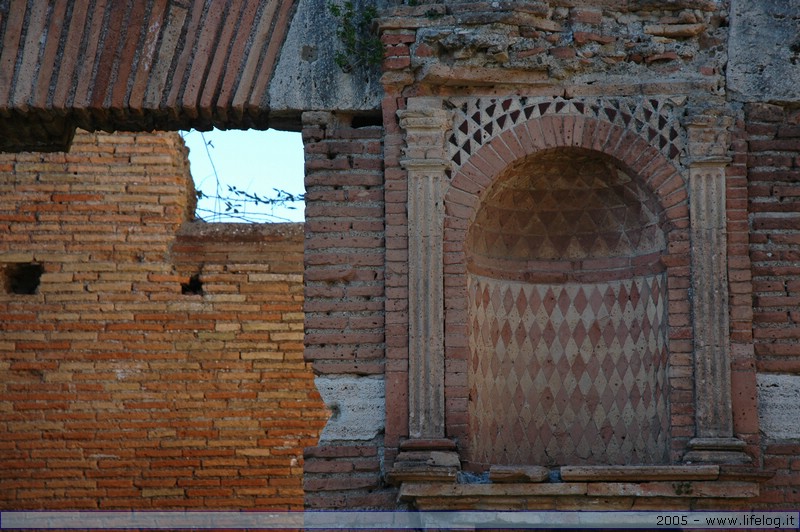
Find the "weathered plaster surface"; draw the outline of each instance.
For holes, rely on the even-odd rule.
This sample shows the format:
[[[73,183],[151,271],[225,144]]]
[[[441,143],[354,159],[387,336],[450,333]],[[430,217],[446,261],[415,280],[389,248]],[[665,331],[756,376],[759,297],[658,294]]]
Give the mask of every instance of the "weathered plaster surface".
[[[385,381],[379,378],[346,376],[326,377],[315,378],[316,386],[326,406],[332,413],[320,437],[320,443],[329,443],[337,441],[370,440],[382,432],[385,426]]]
[[[800,426],[798,422],[800,418],[800,375],[762,374],[757,375],[760,426],[763,434],[768,438],[774,440],[800,439]]]
[[[278,115],[294,111],[331,109],[346,110],[374,110],[380,107],[382,89],[379,82],[380,72],[378,68],[357,68],[346,74],[333,60],[339,42],[335,32],[340,23],[331,14],[326,0],[300,0],[289,30],[269,91],[271,112]],[[357,6],[366,2],[362,1],[356,1]]]
[[[731,24],[729,46],[728,89],[744,101],[756,101],[761,100],[784,101],[800,99],[800,3],[796,0],[765,0],[757,2],[750,0],[731,0]]]

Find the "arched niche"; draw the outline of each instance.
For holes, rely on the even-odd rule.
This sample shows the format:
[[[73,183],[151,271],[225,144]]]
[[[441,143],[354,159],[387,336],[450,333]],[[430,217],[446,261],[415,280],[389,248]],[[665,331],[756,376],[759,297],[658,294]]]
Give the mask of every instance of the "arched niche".
[[[663,209],[646,184],[613,158],[585,148],[565,147],[539,151],[513,162],[499,172],[482,196],[465,238],[469,359],[468,452],[471,465],[480,469],[495,464],[534,464],[552,466],[570,464],[660,464],[669,462],[669,410],[667,388],[667,338],[666,271],[660,259],[666,247]]]

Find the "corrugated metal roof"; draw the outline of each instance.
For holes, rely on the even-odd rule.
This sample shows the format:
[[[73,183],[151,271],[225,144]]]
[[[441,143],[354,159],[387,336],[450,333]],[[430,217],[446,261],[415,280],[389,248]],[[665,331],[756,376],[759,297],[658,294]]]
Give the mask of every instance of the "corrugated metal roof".
[[[297,0],[0,0],[0,150],[65,149],[76,126],[88,129],[171,129],[217,125],[241,127],[266,127],[269,111],[268,88]]]

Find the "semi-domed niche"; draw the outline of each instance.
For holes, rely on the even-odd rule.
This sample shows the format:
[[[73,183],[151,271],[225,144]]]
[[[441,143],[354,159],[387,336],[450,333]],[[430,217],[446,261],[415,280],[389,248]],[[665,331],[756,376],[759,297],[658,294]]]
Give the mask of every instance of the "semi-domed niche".
[[[581,149],[564,148],[534,154],[507,167],[486,192],[466,237],[470,359],[469,462],[477,470],[496,464],[578,465],[583,464],[660,464],[668,461],[668,409],[666,389],[666,275],[660,258],[665,248],[662,208],[646,186],[605,155]]]

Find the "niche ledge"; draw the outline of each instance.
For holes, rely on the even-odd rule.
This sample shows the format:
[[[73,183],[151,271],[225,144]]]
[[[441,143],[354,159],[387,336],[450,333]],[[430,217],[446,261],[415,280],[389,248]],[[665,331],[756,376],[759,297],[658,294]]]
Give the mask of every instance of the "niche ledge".
[[[695,499],[746,499],[759,496],[761,475],[751,476],[744,471],[734,474],[717,465],[667,465],[663,466],[565,466],[560,468],[560,481],[473,484],[465,483],[422,482],[407,481],[402,483],[399,495],[401,501],[410,504],[419,510],[511,510],[606,509],[638,509],[650,507],[691,508]]]

